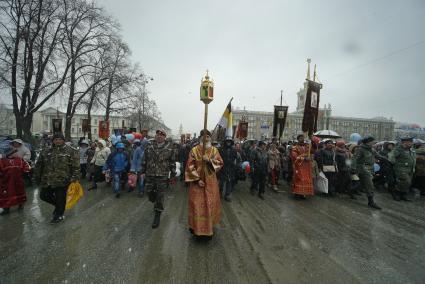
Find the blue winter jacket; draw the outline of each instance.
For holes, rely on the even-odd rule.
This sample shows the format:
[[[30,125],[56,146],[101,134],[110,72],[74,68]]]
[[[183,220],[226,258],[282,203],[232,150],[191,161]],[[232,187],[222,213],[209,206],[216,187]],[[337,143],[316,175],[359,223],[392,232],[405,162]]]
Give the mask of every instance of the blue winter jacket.
[[[131,163],[131,172],[140,172],[141,168],[141,162],[144,155],[144,152],[147,142],[145,139],[141,141],[141,146],[138,146],[133,152]]]
[[[104,171],[109,170],[113,173],[117,173],[121,172],[128,171],[130,165],[129,160],[129,155],[125,152],[121,152],[117,151],[110,154],[103,168]]]

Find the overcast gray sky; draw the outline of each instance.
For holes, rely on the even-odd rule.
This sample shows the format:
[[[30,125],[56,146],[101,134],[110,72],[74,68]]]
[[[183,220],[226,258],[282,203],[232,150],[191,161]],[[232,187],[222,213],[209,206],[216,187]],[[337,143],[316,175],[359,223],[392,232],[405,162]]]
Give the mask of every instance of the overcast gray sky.
[[[228,0],[201,1],[197,0],[159,0],[155,1],[129,0],[97,0],[107,11],[120,22],[124,40],[130,45],[134,60],[139,62],[146,74],[153,77],[154,81],[148,85],[152,96],[157,102],[165,123],[176,133],[181,122],[186,132],[198,132],[203,125],[203,105],[199,100],[200,79],[208,68],[215,83],[215,99],[210,105],[209,128],[213,128],[218,121],[229,99],[234,96],[233,106],[253,110],[272,111],[273,105],[279,103],[280,89],[284,89],[284,102],[289,105],[289,110],[294,112],[296,105],[296,93],[302,86],[306,72],[306,59],[311,58],[318,66],[318,78],[324,85],[320,104],[331,103],[334,115],[361,117],[369,118],[379,116],[392,117],[397,121],[418,123],[425,128],[425,54],[425,0],[376,1],[364,0],[349,1],[339,0],[296,0],[291,1],[275,0],[252,1]]]

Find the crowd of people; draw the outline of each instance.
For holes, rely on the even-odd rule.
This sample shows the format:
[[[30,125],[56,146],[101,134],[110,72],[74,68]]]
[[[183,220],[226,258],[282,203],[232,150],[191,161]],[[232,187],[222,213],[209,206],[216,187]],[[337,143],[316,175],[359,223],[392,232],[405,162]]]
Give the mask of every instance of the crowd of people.
[[[364,191],[368,200],[368,206],[374,209],[382,209],[374,200],[374,188],[381,187],[388,189],[395,201],[410,201],[408,194],[412,187],[418,188],[425,195],[425,145],[413,142],[413,137],[403,137],[399,143],[394,142],[376,143],[373,137],[367,136],[351,144],[342,140],[320,139],[314,136],[307,142],[303,134],[297,135],[297,140],[280,143],[276,140],[236,142],[229,136],[220,143],[213,143],[210,131],[201,131],[200,136],[194,139],[177,143],[167,137],[167,133],[159,128],[152,140],[145,135],[130,135],[114,136],[106,141],[101,139],[91,142],[82,138],[76,148],[66,142],[62,133],[56,133],[51,137],[43,137],[40,144],[41,150],[34,167],[29,166],[34,162],[31,152],[21,139],[10,140],[0,159],[0,206],[3,210],[0,215],[10,214],[10,208],[17,206],[20,211],[26,200],[24,177],[34,168],[33,179],[40,189],[40,199],[54,206],[52,224],[63,221],[69,183],[85,180],[89,191],[96,190],[100,182],[110,183],[116,198],[120,198],[122,190],[136,191],[140,198],[146,193],[154,208],[152,228],[159,227],[162,212],[165,208],[164,197],[166,189],[175,183],[178,177],[189,189],[189,206],[188,222],[191,233],[197,236],[213,236],[213,226],[220,221],[221,209],[221,199],[232,203],[232,193],[240,180],[250,179],[249,192],[263,200],[266,187],[275,192],[282,192],[282,182],[289,186],[295,199],[304,199],[318,192],[330,197],[346,194],[353,200]]]

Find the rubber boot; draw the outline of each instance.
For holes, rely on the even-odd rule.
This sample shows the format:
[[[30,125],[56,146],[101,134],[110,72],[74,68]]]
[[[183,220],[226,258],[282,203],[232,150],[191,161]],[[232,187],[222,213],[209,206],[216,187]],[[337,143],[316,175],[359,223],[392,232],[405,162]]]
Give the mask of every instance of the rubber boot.
[[[375,209],[379,210],[383,209],[377,205],[374,201],[373,196],[369,196],[368,199],[368,206]]]
[[[159,227],[160,223],[160,219],[161,213],[160,211],[155,211],[155,214],[154,219],[152,224],[152,228],[154,229],[158,227]]]

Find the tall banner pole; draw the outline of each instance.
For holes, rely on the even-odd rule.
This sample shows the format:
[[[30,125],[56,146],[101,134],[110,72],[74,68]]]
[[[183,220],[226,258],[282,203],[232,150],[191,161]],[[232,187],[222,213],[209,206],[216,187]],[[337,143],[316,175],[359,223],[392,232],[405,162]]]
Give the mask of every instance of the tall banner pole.
[[[207,125],[208,117],[208,104],[213,101],[213,93],[214,85],[212,80],[210,80],[209,73],[207,69],[206,74],[203,79],[202,77],[200,91],[200,99],[204,104],[205,105],[204,112],[204,125],[203,134],[202,141],[203,139],[202,155],[202,159],[203,159],[204,156],[206,151],[205,147],[206,145]],[[202,160],[202,162],[201,178],[205,183],[205,174],[204,170],[206,165],[204,160]]]
[[[203,140],[203,144],[205,147],[206,140],[207,123],[208,117],[208,105],[209,104],[205,103],[204,112],[204,125],[203,129],[204,129]],[[203,149],[203,154],[205,154],[205,148],[204,146]]]

